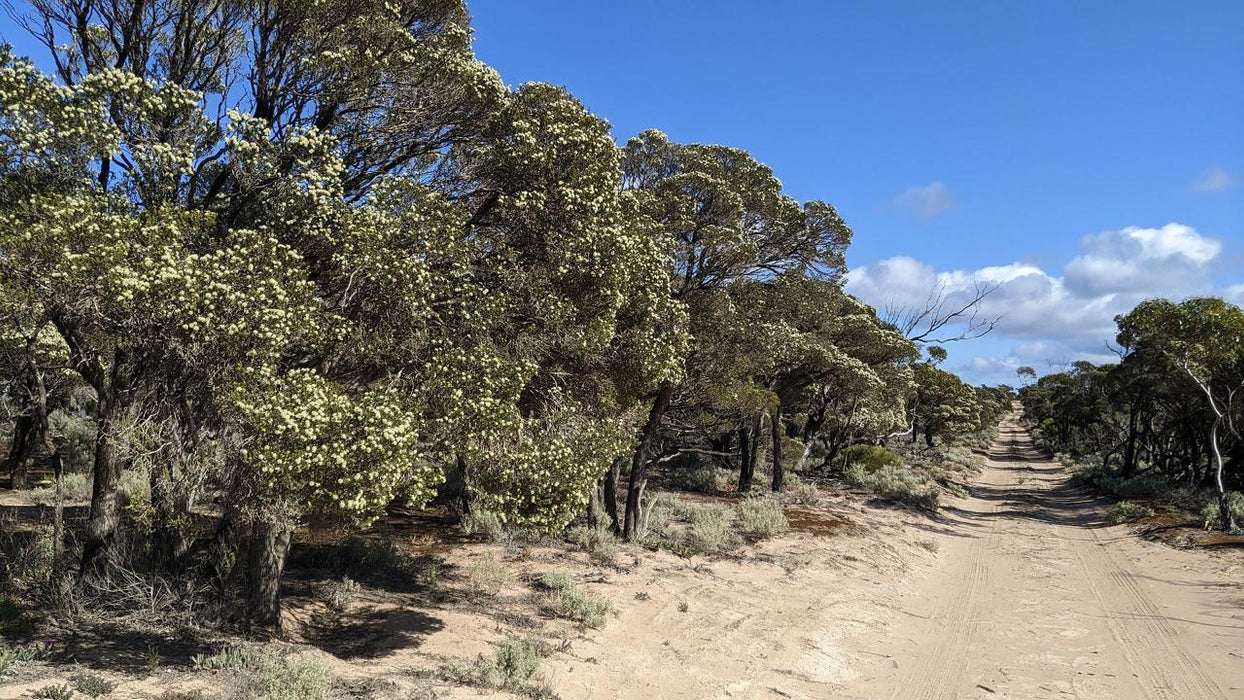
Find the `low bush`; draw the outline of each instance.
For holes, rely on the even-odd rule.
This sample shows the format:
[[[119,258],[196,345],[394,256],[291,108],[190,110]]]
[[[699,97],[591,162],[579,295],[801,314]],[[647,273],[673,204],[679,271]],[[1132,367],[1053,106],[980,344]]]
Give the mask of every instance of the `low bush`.
[[[924,482],[915,474],[905,468],[887,465],[875,470],[868,470],[859,463],[848,468],[844,474],[844,478],[848,483],[868,490],[882,497],[895,500],[922,508],[936,508],[939,499],[937,491]]]
[[[619,550],[619,545],[617,539],[608,527],[574,527],[568,533],[568,538],[589,555],[592,561],[600,565],[611,567],[615,566]]]
[[[781,497],[787,502],[807,506],[815,506],[821,501],[821,493],[814,484],[804,481],[795,472],[787,475]]]
[[[775,499],[766,497],[757,497],[743,500],[737,505],[736,512],[740,530],[744,533],[755,537],[762,538],[772,537],[785,531],[789,528],[789,524],[783,512],[781,505]]]
[[[62,491],[64,504],[77,504],[91,501],[92,487],[93,482],[89,475],[82,473],[67,473],[62,476]],[[31,489],[29,493],[31,500],[37,504],[47,506],[55,505],[56,497],[55,484]]]
[[[0,642],[0,676],[5,675],[18,665],[26,662],[47,660],[52,657],[51,648],[45,644],[31,644],[9,647]]]
[[[509,568],[499,561],[493,553],[486,553],[467,567],[466,580],[470,592],[476,595],[494,596],[513,583],[513,576]]]
[[[197,668],[223,673],[222,684],[225,691],[224,700],[327,700],[334,680],[327,668],[312,659],[282,654],[275,650],[232,646],[210,656],[197,655],[193,661]]]
[[[729,507],[719,504],[704,504],[691,507],[689,514],[690,526],[686,543],[695,551],[702,553],[719,553],[737,548],[741,541],[733,529],[734,513]]]
[[[335,611],[340,612],[345,611],[353,601],[361,589],[360,584],[347,576],[330,584],[325,597],[326,604]]]
[[[503,542],[506,537],[506,531],[503,523],[498,515],[492,511],[476,508],[464,516],[461,521],[461,526],[464,533],[468,535],[478,535],[492,542]]]
[[[714,494],[719,491],[721,479],[717,468],[710,464],[702,464],[690,469],[684,469],[674,473],[674,483],[680,489],[693,492],[709,494]]]
[[[66,684],[57,684],[55,685],[48,685],[28,692],[26,697],[32,700],[72,700],[76,694],[73,688]]]
[[[1111,507],[1108,513],[1108,518],[1113,522],[1117,524],[1131,522],[1154,515],[1153,509],[1147,505],[1131,501],[1126,500],[1118,503]]]
[[[81,672],[74,675],[71,679],[76,690],[84,695],[93,698],[107,697],[116,687],[117,683],[110,681],[98,674],[90,672]]]
[[[902,458],[894,452],[881,446],[866,444],[860,444],[847,447],[839,455],[845,468],[858,467],[870,472],[879,470],[888,467],[898,467],[902,465]]]
[[[1206,500],[1200,512],[1206,529],[1213,529],[1220,526],[1221,522],[1219,501],[1215,496]],[[1227,493],[1228,508],[1237,525],[1244,526],[1244,494],[1232,491]]]
[[[613,606],[611,602],[582,590],[569,575],[563,572],[545,572],[536,581],[537,586],[547,592],[549,610],[557,616],[579,622],[588,627],[598,628],[604,625],[609,614],[613,613]]]
[[[498,644],[493,656],[489,658],[481,655],[471,662],[451,662],[441,668],[440,674],[453,682],[484,688],[508,690],[532,696],[537,689],[530,686],[532,681],[536,678],[542,658],[545,654],[545,647],[540,642],[532,640],[508,639]]]

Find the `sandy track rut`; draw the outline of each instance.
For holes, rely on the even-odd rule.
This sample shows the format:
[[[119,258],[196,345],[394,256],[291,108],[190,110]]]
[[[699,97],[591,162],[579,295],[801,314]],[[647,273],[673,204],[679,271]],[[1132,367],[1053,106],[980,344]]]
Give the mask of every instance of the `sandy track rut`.
[[[916,631],[900,624],[870,643],[895,645],[892,672],[879,671],[867,688],[852,689],[851,697],[888,697],[896,700],[970,698],[1148,698],[1154,700],[1244,698],[1244,659],[1236,651],[1244,641],[1244,624],[1224,624],[1206,612],[1231,603],[1204,581],[1176,581],[1165,577],[1188,570],[1187,557],[1204,553],[1165,551],[1162,545],[1139,542],[1102,522],[1103,506],[1067,484],[1065,469],[1042,458],[1014,417],[1005,421],[982,478],[969,499],[947,509],[953,532],[936,569],[907,596],[910,608],[928,618]]]

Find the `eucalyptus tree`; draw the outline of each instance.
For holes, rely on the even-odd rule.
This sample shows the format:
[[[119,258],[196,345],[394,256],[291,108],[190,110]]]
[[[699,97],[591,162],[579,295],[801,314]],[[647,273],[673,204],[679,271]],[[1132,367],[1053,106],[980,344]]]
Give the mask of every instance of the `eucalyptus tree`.
[[[838,279],[844,267],[843,253],[850,240],[850,230],[832,207],[819,201],[801,205],[785,194],[773,172],[740,149],[698,144],[675,144],[658,131],[647,131],[627,143],[622,158],[623,188],[635,196],[637,213],[648,221],[672,253],[672,298],[686,305],[692,337],[712,326],[714,309],[729,308],[727,289],[740,280],[771,278],[785,274],[803,274]],[[668,379],[654,392],[632,459],[627,494],[624,532],[628,538],[635,538],[640,496],[646,479],[649,451],[678,385]],[[695,340],[688,352],[687,366],[694,369],[704,348]]]
[[[1241,430],[1235,418],[1236,401],[1244,386],[1244,310],[1219,298],[1195,297],[1178,303],[1162,299],[1148,300],[1117,319],[1120,345],[1131,352],[1147,346],[1167,357],[1203,395],[1212,415],[1208,440],[1214,471],[1214,487],[1218,495],[1221,526],[1229,531],[1236,528],[1225,489],[1223,442],[1229,435],[1241,441]]]

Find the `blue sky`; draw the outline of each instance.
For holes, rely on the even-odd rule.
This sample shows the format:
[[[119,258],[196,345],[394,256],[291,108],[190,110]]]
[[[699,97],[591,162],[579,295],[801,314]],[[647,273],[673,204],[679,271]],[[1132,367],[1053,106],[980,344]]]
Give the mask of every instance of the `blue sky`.
[[[1108,360],[1113,316],[1146,296],[1217,293],[1244,300],[1244,2],[840,2],[642,1],[468,0],[474,19],[477,53],[512,85],[534,80],[563,84],[612,124],[619,142],[653,126],[681,141],[723,143],[744,148],[773,167],[793,197],[833,202],[855,230],[849,289],[876,306],[919,302],[939,283],[953,296],[980,278],[1003,284],[986,309],[1002,318],[995,332],[985,339],[953,345],[947,366],[975,382],[1011,381],[1020,363],[1045,371],[1077,358]],[[0,37],[30,53],[31,42],[5,20]]]
[[[743,147],[774,168],[792,196],[833,202],[856,232],[848,263],[857,270],[851,289],[876,305],[920,297],[912,281],[945,282],[952,293],[976,276],[1005,282],[990,309],[1004,318],[990,338],[953,346],[947,366],[974,381],[1011,381],[1019,363],[1044,370],[1079,357],[1107,360],[1112,316],[1145,296],[1216,292],[1243,298],[1244,243],[1244,2],[954,2],[642,2],[473,0],[476,51],[512,84],[533,80],[563,84],[612,124],[620,142],[647,127],[660,128],[676,140],[722,143]]]

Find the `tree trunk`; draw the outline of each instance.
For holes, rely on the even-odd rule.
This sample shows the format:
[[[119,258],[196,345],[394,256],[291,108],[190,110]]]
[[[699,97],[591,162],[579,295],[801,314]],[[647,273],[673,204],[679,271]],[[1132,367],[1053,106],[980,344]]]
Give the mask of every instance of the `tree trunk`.
[[[604,478],[602,498],[605,511],[610,520],[611,529],[615,535],[621,533],[621,524],[617,504],[617,485],[621,467],[625,458],[616,458],[612,462],[609,470]]]
[[[151,497],[154,519],[151,542],[153,559],[156,566],[166,571],[174,571],[189,548],[190,541],[178,520],[189,514],[191,504],[188,498],[177,499],[173,477],[166,466],[159,466],[152,469],[150,475]]]
[[[121,414],[116,396],[101,393],[98,400],[98,421],[93,470],[94,481],[89,515],[86,528],[81,566],[81,574],[88,575],[98,572],[102,567],[109,549],[114,542],[120,519],[120,509],[117,492],[121,473],[121,461],[118,457],[115,442],[115,433]]]
[[[784,483],[783,447],[782,422],[782,409],[780,404],[772,409],[771,422],[772,450],[772,491],[777,492],[783,491]]]
[[[37,439],[37,425],[35,416],[22,415],[16,419],[14,425],[13,441],[10,452],[10,488],[14,490],[27,488],[28,483],[29,465],[35,451]]]
[[[1218,497],[1220,522],[1223,529],[1228,532],[1233,532],[1238,528],[1230,509],[1229,502],[1223,481],[1224,464],[1218,439],[1220,425],[1224,419],[1219,415],[1214,422],[1210,435],[1210,445],[1214,456],[1215,476],[1215,487]]]
[[[1129,417],[1128,436],[1124,447],[1123,462],[1121,470],[1121,477],[1125,479],[1131,478],[1135,472],[1137,464],[1137,455],[1136,444],[1138,429],[1138,412],[1133,408],[1129,408]]]
[[[752,438],[749,427],[743,426],[738,429],[739,453],[739,474],[737,486],[739,492],[745,492],[750,491],[752,476],[749,472],[749,466],[752,462],[751,457],[754,451],[752,444]]]
[[[289,527],[268,523],[255,523],[249,547],[248,568],[248,617],[252,628],[279,635],[281,631],[280,604],[280,586],[285,560],[291,541],[292,531]]]
[[[624,517],[624,537],[629,541],[634,541],[638,535],[640,511],[640,498],[645,481],[649,449],[669,404],[674,388],[672,384],[666,383],[660,387],[632,458],[631,470],[628,480],[628,486]]]

